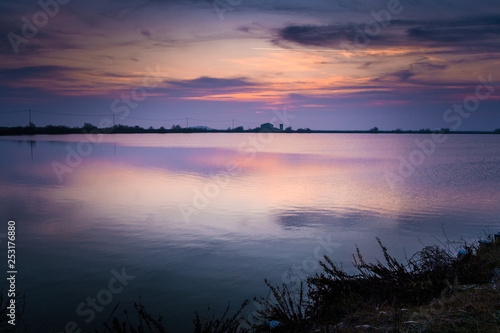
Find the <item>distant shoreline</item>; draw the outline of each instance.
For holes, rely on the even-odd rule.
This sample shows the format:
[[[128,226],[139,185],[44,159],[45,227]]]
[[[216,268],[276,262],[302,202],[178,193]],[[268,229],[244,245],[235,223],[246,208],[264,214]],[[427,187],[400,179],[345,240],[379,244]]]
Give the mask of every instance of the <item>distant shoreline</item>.
[[[307,134],[430,134],[434,133],[449,134],[500,134],[500,128],[493,131],[450,131],[449,129],[433,130],[428,129],[414,130],[373,130],[321,130],[301,129],[294,130],[290,129],[284,130],[264,128],[257,128],[244,130],[240,128],[223,130],[217,129],[182,128],[168,129],[162,128],[158,129],[150,128],[146,129],[138,126],[133,127],[120,125],[106,128],[98,128],[94,126],[75,127],[57,126],[49,126],[43,127],[0,127],[0,136],[42,135],[90,134],[166,134],[205,133],[279,133],[288,134],[292,133]]]

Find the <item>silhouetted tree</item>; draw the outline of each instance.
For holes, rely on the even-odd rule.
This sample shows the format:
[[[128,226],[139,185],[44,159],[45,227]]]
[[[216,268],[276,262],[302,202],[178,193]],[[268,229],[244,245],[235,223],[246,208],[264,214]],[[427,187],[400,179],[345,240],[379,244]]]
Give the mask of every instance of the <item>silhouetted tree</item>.
[[[264,132],[270,132],[274,130],[274,127],[272,123],[265,123],[260,125],[260,130]]]
[[[368,131],[371,133],[378,133],[379,131],[378,127],[374,127]]]
[[[87,131],[89,132],[95,129],[97,129],[97,126],[94,125],[90,123],[85,123],[82,128]]]
[[[289,133],[293,131],[291,126],[288,126],[284,131],[284,132],[288,132]]]

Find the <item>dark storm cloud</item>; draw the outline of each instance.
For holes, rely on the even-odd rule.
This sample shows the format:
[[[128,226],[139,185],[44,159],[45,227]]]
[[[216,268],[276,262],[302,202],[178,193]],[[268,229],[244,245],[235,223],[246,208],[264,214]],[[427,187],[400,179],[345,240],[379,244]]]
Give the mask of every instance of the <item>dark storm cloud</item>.
[[[347,40],[350,41],[354,40],[361,28],[357,25],[350,22],[349,24],[320,26],[314,25],[291,25],[286,27],[279,31],[278,40],[289,41],[308,46],[318,46],[333,47],[342,42]],[[387,34],[384,36],[376,36],[372,39],[378,42],[388,38]],[[385,43],[390,43],[387,39]]]
[[[302,45],[342,49],[341,42],[359,42],[364,47],[381,48],[395,46],[407,46],[448,47],[472,53],[487,50],[493,52],[500,52],[500,16],[492,15],[461,19],[451,19],[440,21],[393,20],[385,27],[381,27],[378,33],[370,34],[368,22],[324,25],[289,25],[279,30],[274,42],[280,46],[284,42],[291,42]]]
[[[422,43],[433,46],[449,46],[464,50],[469,50],[471,53],[485,51],[496,52],[500,52],[500,17],[483,17],[472,20],[468,20],[452,22],[446,25],[437,23],[424,26],[415,27],[411,28],[406,31],[408,37],[411,42]]]

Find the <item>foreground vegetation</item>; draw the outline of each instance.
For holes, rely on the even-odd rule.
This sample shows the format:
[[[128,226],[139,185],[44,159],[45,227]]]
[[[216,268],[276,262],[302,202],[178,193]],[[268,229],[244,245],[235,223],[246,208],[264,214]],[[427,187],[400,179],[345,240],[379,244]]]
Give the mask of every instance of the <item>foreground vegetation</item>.
[[[379,241],[384,261],[366,262],[359,250],[353,257],[356,273],[350,273],[326,255],[320,262],[322,271],[300,283],[275,286],[266,281],[270,291],[269,296],[254,299],[261,305],[261,309],[254,314],[257,324],[251,324],[245,320],[249,302],[245,301],[235,313],[230,315],[230,306],[219,318],[209,312],[202,316],[196,312],[193,324],[195,333],[250,332],[421,332],[500,332],[500,241],[490,237],[476,244],[449,242],[440,246],[428,246],[401,262],[390,255],[384,245]],[[136,303],[132,312],[112,313],[99,332],[127,333],[166,332],[161,317],[152,317],[141,303]],[[0,317],[4,323],[6,308],[2,301]]]
[[[251,325],[243,320],[241,314],[249,302],[244,303],[233,316],[228,316],[229,306],[222,317],[206,316],[202,318],[196,313],[194,322],[194,332],[277,332],[361,332],[366,331],[381,332],[500,332],[500,242],[496,242],[490,237],[476,245],[461,243],[459,248],[450,243],[445,246],[428,246],[401,263],[390,255],[384,245],[379,241],[384,260],[373,263],[366,262],[359,250],[353,257],[357,273],[350,274],[326,255],[320,263],[322,272],[308,278],[305,284],[273,286],[266,280],[270,293],[269,297],[256,299],[262,306],[255,316],[261,324]],[[166,332],[161,323],[161,318],[155,319],[149,317],[142,306],[136,304],[136,310],[143,323],[135,326],[114,316],[113,325],[106,324],[104,332]]]
[[[457,257],[458,249],[450,243],[446,247],[434,246],[426,247],[401,263],[391,256],[379,240],[384,260],[373,263],[366,262],[359,250],[353,258],[357,274],[348,274],[341,265],[336,264],[326,255],[320,264],[324,271],[307,279],[307,296],[301,288],[291,288],[285,285],[280,288],[269,286],[276,301],[270,300],[262,300],[266,306],[260,314],[265,321],[278,320],[281,324],[272,332],[350,332],[359,331],[410,332],[469,332],[472,327],[474,332],[500,332],[500,296],[497,289],[500,272],[500,244],[495,244],[491,236],[488,241],[483,241],[477,245],[461,244],[461,254]],[[266,325],[262,325],[256,331],[265,333]]]

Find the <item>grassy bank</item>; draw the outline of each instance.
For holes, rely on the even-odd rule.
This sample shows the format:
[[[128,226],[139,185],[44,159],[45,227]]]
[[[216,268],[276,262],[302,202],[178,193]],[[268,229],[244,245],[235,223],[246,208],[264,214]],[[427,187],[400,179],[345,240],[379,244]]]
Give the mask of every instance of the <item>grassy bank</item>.
[[[450,243],[446,246],[432,246],[424,248],[403,262],[399,262],[389,254],[383,244],[379,242],[384,260],[371,263],[366,262],[359,250],[353,257],[357,274],[348,274],[341,265],[335,263],[327,256],[319,263],[324,270],[307,280],[307,294],[296,286],[287,286],[275,287],[269,285],[275,300],[261,300],[265,306],[260,315],[264,322],[275,320],[281,323],[272,332],[349,332],[368,331],[401,332],[500,332],[500,297],[497,289],[500,272],[500,243],[495,244],[493,237],[489,236],[487,240],[474,244],[461,243],[457,246]],[[265,332],[270,330],[263,325],[258,326],[255,332]]]

